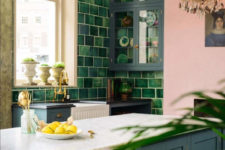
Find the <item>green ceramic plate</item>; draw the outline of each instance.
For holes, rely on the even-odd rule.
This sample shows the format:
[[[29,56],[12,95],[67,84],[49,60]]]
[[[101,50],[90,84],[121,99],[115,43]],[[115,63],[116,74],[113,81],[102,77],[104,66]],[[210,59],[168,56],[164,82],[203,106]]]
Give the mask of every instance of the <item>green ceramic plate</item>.
[[[147,12],[146,22],[148,26],[152,26],[155,22],[156,20],[156,16],[154,12],[150,11]]]
[[[124,54],[120,54],[117,58],[117,62],[120,63],[127,63],[128,61],[128,57]]]
[[[129,43],[129,38],[126,36],[122,36],[124,37],[121,37],[119,42],[121,47],[127,47]]]

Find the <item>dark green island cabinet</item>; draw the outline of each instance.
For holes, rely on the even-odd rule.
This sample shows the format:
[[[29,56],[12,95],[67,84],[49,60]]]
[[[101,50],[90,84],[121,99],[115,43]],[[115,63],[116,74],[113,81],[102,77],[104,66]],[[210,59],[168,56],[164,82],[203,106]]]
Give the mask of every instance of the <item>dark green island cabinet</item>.
[[[205,129],[203,130],[195,131],[176,136],[166,140],[147,146],[137,149],[139,150],[224,150],[224,140],[222,143],[222,138],[216,134],[216,133],[209,129]]]
[[[35,104],[31,104],[30,109],[34,109],[35,110],[35,114],[38,116],[39,120],[43,120],[48,123],[55,121],[66,121],[67,119],[71,114],[71,107],[75,107],[74,106],[73,104],[69,104],[45,103],[39,103]],[[21,116],[23,113],[23,112],[22,108],[15,104],[16,105],[12,105],[12,127],[20,127],[21,125]]]
[[[163,42],[164,6],[164,0],[111,0],[110,7],[110,70],[135,71],[142,71],[163,70]]]

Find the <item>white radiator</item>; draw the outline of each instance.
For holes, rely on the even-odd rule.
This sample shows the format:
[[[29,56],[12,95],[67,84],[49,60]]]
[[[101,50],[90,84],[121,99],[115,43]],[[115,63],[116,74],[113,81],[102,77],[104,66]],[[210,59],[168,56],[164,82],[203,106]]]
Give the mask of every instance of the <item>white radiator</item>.
[[[103,104],[85,104],[75,103],[76,107],[72,107],[71,110],[71,114],[74,120],[78,120],[91,118],[95,118],[100,117],[109,116],[109,105]]]

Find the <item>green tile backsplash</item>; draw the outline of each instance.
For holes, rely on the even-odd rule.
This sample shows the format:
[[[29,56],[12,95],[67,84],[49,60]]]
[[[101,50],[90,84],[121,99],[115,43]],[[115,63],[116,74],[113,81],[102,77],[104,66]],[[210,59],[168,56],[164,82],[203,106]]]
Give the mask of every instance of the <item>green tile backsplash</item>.
[[[163,72],[132,72],[120,71],[116,72],[108,70],[109,64],[109,0],[79,0],[78,5],[78,69],[78,77],[77,81],[78,85],[78,88],[68,88],[67,91],[70,95],[71,99],[91,99],[106,98],[107,88],[107,79],[118,79],[127,80],[131,84],[133,88],[132,97],[137,98],[149,99],[149,98],[153,99],[152,104],[152,113],[157,114],[162,114],[163,86]],[[33,101],[38,102],[44,102],[51,101],[54,96],[54,88],[28,88],[31,93],[33,97]],[[18,94],[22,89],[14,88],[12,92],[13,96],[13,102],[17,102]],[[56,100],[60,100],[62,97],[58,96]]]

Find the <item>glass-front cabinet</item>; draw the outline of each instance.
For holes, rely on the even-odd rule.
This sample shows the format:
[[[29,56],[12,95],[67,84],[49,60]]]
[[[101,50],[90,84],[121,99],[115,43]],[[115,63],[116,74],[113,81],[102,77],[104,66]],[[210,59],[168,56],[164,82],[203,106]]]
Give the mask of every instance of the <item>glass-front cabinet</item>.
[[[110,11],[111,15],[110,22],[110,31],[111,35],[110,44],[110,69],[113,70],[136,71],[140,71],[163,70],[163,0],[144,0],[140,1],[134,0],[114,0],[111,4]]]

